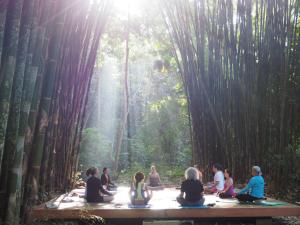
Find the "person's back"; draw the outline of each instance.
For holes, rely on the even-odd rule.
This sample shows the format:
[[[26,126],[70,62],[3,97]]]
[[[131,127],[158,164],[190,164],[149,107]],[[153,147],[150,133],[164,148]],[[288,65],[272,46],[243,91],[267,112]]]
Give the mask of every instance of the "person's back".
[[[181,187],[181,191],[185,193],[185,200],[192,202],[196,202],[202,199],[202,194],[204,190],[203,187],[202,183],[198,180],[192,180],[191,179],[183,181]]]
[[[91,175],[89,179],[87,180],[86,185],[86,198],[87,202],[109,202],[113,200],[112,194],[109,192],[103,189],[102,185],[101,184],[101,180],[97,177],[98,173],[98,169],[94,167],[90,169],[89,174]],[[100,194],[101,192],[103,195],[103,196]]]
[[[131,203],[134,205],[143,205],[148,203],[152,196],[152,192],[151,194],[145,185],[144,180],[145,177],[143,173],[141,172],[137,172],[135,175],[135,180],[131,187]]]
[[[104,200],[100,194],[100,190],[101,182],[99,178],[92,176],[87,181],[87,185],[86,196],[87,202],[100,202]]]
[[[177,197],[177,201],[180,205],[184,206],[188,206],[203,205],[204,201],[203,192],[204,191],[202,183],[199,180],[199,174],[196,168],[192,167],[189,167],[185,172],[185,178],[186,180],[182,182],[180,195]]]
[[[137,186],[135,190],[135,200],[139,201],[144,200],[145,196],[144,194],[145,190],[144,188],[144,184],[143,182],[139,182],[137,185]]]

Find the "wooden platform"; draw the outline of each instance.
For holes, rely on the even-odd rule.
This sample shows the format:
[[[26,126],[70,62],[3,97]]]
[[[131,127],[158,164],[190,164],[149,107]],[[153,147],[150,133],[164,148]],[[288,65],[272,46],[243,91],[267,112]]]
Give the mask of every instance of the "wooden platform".
[[[99,203],[97,204],[90,204],[85,202],[84,198],[80,197],[84,194],[84,190],[77,189],[72,191],[69,195],[62,196],[55,202],[59,205],[57,209],[52,209],[46,208],[45,204],[35,207],[32,212],[32,219],[79,219],[87,215],[95,215],[107,219],[114,219],[125,218],[123,219],[143,218],[147,219],[152,218],[168,219],[201,218],[263,218],[279,216],[300,216],[300,207],[292,204],[285,203],[285,205],[275,206],[243,205],[238,203],[238,201],[234,199],[223,200],[213,195],[205,195],[205,204],[216,204],[212,207],[204,208],[182,208],[176,201],[176,197],[180,192],[174,188],[170,188],[160,191],[154,192],[153,197],[149,203],[149,208],[131,208],[129,204],[128,188],[120,188],[113,202],[108,204]],[[277,200],[271,199],[269,200],[273,202]],[[70,197],[75,194],[76,196]]]

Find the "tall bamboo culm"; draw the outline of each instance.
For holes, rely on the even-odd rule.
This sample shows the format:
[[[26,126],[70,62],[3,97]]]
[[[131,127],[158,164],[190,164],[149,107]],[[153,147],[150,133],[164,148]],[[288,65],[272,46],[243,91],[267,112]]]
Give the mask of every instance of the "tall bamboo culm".
[[[162,7],[166,24],[172,40],[176,59],[180,69],[188,100],[191,119],[195,162],[200,164],[209,172],[211,163],[219,162],[233,171],[234,176],[242,181],[249,177],[251,166],[255,164],[262,166],[268,185],[274,190],[285,190],[284,185],[295,179],[291,175],[296,174],[299,161],[300,129],[300,70],[300,33],[299,10],[300,2],[296,0],[215,0],[180,0],[168,1],[164,0]]]
[[[101,36],[110,12],[110,1],[106,0],[77,1],[67,0],[60,1],[54,0],[45,1],[37,0],[0,1],[0,149],[0,223],[15,225],[26,222],[27,214],[33,205],[43,200],[45,195],[58,191],[64,191],[71,187],[76,165],[88,91]]]

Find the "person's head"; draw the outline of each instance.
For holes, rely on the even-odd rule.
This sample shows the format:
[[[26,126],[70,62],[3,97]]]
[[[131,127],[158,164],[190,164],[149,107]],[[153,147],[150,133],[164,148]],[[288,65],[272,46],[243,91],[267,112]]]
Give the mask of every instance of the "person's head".
[[[108,174],[109,171],[107,167],[104,167],[103,169],[103,173],[106,174]]]
[[[217,163],[213,164],[213,165],[212,169],[215,174],[217,171],[221,171],[222,169],[222,168],[221,164]]]
[[[252,169],[252,176],[261,176],[262,175],[261,168],[258,166],[253,166]]]
[[[230,178],[232,176],[231,172],[227,167],[224,172],[224,176],[227,178]]]
[[[151,173],[155,173],[156,172],[156,168],[153,164],[151,167]]]
[[[134,177],[136,183],[138,183],[144,180],[145,177],[143,173],[139,171],[139,172],[136,173]]]
[[[98,175],[99,172],[97,168],[96,167],[92,167],[88,169],[87,174],[88,176],[94,176]],[[89,171],[89,175],[88,174]]]
[[[88,177],[91,176],[91,168],[88,168],[86,172],[86,176]]]
[[[188,180],[198,180],[199,178],[199,173],[197,169],[193,167],[188,167],[190,168],[186,169],[185,174],[185,178]]]
[[[201,172],[202,169],[199,164],[195,164],[194,167],[195,168],[199,171]]]

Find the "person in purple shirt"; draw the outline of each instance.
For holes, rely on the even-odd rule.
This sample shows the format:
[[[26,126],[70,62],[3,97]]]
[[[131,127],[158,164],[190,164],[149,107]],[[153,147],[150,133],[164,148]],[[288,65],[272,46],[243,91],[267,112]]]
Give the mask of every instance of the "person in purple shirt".
[[[225,182],[225,186],[224,189],[219,195],[220,198],[230,198],[235,197],[234,186],[233,180],[231,176],[231,173],[229,169],[225,169],[224,174],[225,178],[226,178]]]

